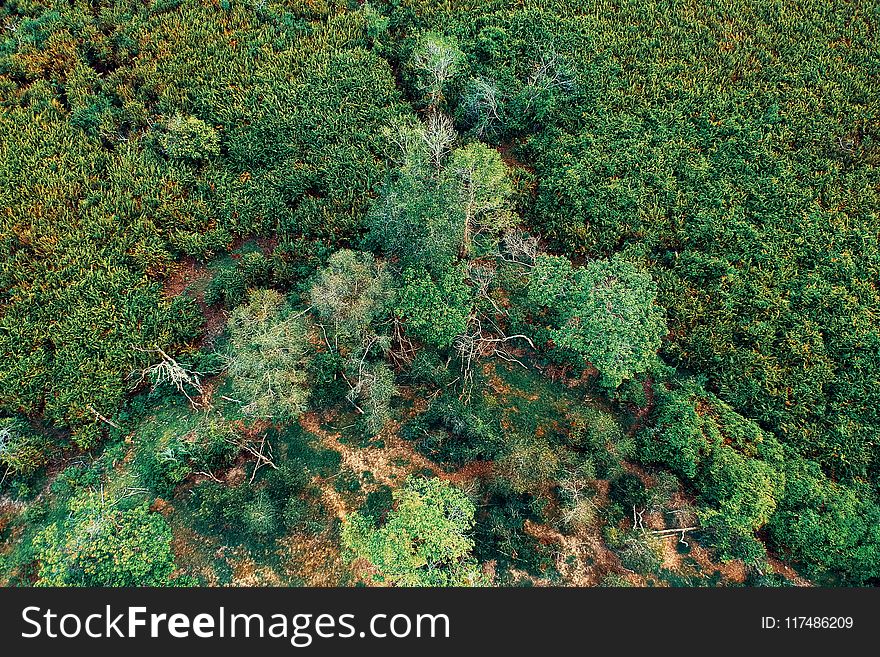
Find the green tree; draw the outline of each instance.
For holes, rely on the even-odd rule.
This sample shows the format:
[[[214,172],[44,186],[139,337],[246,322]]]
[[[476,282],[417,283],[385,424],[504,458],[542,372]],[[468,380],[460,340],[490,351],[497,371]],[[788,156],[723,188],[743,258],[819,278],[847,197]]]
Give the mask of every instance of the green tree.
[[[178,114],[168,119],[165,125],[165,131],[158,140],[165,154],[173,158],[198,162],[205,160],[210,156],[220,155],[219,137],[215,129],[201,120],[192,116],[185,117]]]
[[[482,143],[476,142],[453,151],[446,168],[447,174],[454,182],[458,189],[460,202],[463,212],[464,226],[462,240],[462,254],[466,257],[470,256],[472,249],[472,241],[481,234],[496,236],[515,225],[516,218],[511,209],[510,200],[513,190],[506,166],[498,152]]]
[[[613,389],[637,372],[644,371],[654,359],[666,328],[663,311],[655,305],[656,287],[649,274],[618,256],[605,260],[593,260],[583,267],[575,268],[568,259],[558,256],[543,255],[538,257],[529,285],[528,298],[535,306],[549,310],[550,327],[549,334],[556,346],[574,353],[582,365],[591,365],[599,371],[603,386]]]
[[[226,356],[228,374],[237,393],[245,404],[242,411],[257,418],[292,419],[305,410],[309,395],[306,376],[309,347],[305,323],[285,306],[284,298],[273,290],[251,290],[247,304],[235,309],[229,319],[230,348]]]
[[[429,346],[440,349],[449,347],[455,338],[465,331],[470,310],[470,290],[464,280],[462,267],[453,267],[445,271],[436,280],[424,269],[411,268],[404,271],[394,306],[395,313],[404,320],[408,334],[423,341]]]
[[[425,153],[418,147],[414,154],[408,155],[407,160],[396,176],[388,181],[380,197],[373,206],[368,221],[370,228],[369,240],[384,251],[387,256],[397,259],[402,267],[422,267],[433,272],[439,272],[451,266],[458,257],[464,233],[464,216],[454,181],[446,179],[437,180]]]
[[[330,328],[328,333],[336,345],[341,341],[347,349],[359,346],[367,335],[375,332],[375,324],[385,318],[392,297],[391,278],[385,265],[377,262],[372,254],[343,249],[332,254],[325,268],[319,271],[309,291],[310,302],[319,320]]]
[[[403,487],[393,492],[394,507],[387,515],[387,522],[377,529],[372,520],[356,512],[347,519],[342,531],[343,545],[356,557],[369,561],[375,569],[374,581],[400,586],[481,586],[489,583],[471,554],[474,544],[469,534],[473,528],[475,507],[460,490],[440,479],[409,478]]]
[[[102,495],[92,492],[69,501],[69,517],[45,528],[34,539],[39,569],[37,584],[41,586],[158,586],[167,585],[175,567],[171,544],[172,536],[171,529],[161,515],[149,511],[147,503],[124,512],[105,502]]]

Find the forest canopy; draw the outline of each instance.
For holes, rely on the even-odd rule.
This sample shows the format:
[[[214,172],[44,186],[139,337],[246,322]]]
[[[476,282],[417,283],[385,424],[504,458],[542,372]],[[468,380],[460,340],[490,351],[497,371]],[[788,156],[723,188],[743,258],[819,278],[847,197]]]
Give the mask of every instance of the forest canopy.
[[[548,585],[877,585],[880,576],[880,8],[869,2],[647,2],[370,0],[8,0],[0,8],[0,585],[375,584],[403,586]]]

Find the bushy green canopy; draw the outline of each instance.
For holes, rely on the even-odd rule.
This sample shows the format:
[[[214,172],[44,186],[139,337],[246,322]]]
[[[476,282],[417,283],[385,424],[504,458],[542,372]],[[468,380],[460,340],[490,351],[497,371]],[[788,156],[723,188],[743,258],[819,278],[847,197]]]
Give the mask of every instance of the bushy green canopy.
[[[470,291],[464,280],[462,267],[454,267],[443,272],[436,280],[424,269],[415,268],[404,271],[395,301],[394,309],[396,314],[403,319],[407,332],[416,338],[422,340],[429,346],[440,349],[449,347],[455,338],[466,330],[470,305]]]
[[[660,346],[660,339],[666,330],[662,309],[655,305],[656,287],[649,274],[617,255],[609,260],[594,260],[581,267],[573,267],[569,260],[561,256],[542,255],[538,259],[529,283],[529,299],[536,307],[549,309],[551,313],[549,334],[556,346],[569,350],[580,358],[583,364],[590,364],[600,372],[602,385],[614,389],[625,379],[648,368]]]
[[[67,519],[48,526],[34,540],[40,566],[38,584],[44,586],[166,586],[175,567],[171,544],[172,537],[170,528],[161,515],[149,511],[147,504],[125,511],[115,508],[95,492],[70,500],[70,514]]]
[[[342,543],[357,557],[365,559],[375,568],[374,578],[378,581],[400,586],[477,586],[487,584],[486,578],[471,555],[474,544],[469,535],[474,525],[474,505],[460,490],[440,479],[412,478],[393,493],[394,507],[383,526],[376,528],[371,520],[357,513],[351,514],[343,528]]]

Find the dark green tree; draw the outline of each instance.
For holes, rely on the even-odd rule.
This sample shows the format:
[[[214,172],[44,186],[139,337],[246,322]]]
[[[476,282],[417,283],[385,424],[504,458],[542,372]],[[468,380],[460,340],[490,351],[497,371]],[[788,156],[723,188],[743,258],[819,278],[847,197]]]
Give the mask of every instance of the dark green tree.
[[[573,267],[569,260],[561,256],[542,255],[538,257],[530,279],[528,294],[529,300],[536,308],[549,310],[549,334],[555,345],[576,355],[582,366],[591,365],[599,371],[602,385],[613,390],[635,373],[646,370],[654,359],[666,329],[663,310],[655,304],[656,287],[648,273],[618,256],[605,260],[594,260],[581,267]]]

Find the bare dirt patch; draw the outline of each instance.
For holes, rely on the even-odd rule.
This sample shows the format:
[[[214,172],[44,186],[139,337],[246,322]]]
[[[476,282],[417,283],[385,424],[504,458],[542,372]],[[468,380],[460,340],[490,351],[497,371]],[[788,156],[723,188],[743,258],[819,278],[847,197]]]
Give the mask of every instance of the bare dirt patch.
[[[241,546],[231,550],[232,558],[227,558],[233,569],[230,585],[238,587],[279,586],[283,584],[277,573],[270,566],[256,563]]]
[[[205,555],[213,550],[211,540],[189,527],[178,525],[172,525],[172,548],[178,568],[177,573],[185,572],[201,576],[208,586],[218,586],[219,582],[209,560]]]
[[[180,261],[163,283],[163,298],[170,299],[185,293],[191,295],[196,301],[205,320],[205,327],[201,339],[201,345],[210,345],[222,331],[226,323],[227,313],[221,309],[210,306],[204,301],[204,289],[213,274],[204,264],[199,263],[194,258],[188,257]]]
[[[298,577],[303,579],[306,586],[327,587],[340,586],[347,570],[337,548],[330,537],[326,535],[313,536],[301,533],[294,533],[279,540],[280,553],[285,575],[291,578]]]
[[[383,446],[356,447],[341,442],[339,433],[324,429],[317,413],[305,413],[300,418],[300,423],[305,429],[319,438],[323,446],[338,452],[341,456],[343,465],[355,473],[369,472],[377,482],[393,487],[398,486],[407,476],[421,469],[427,469],[436,474],[441,475],[440,469],[431,461],[414,450],[410,443],[397,436],[400,426],[398,422],[389,422],[377,437],[383,442]]]
[[[773,571],[777,574],[781,575],[796,585],[796,586],[807,587],[813,586],[813,584],[808,580],[799,575],[791,566],[785,564],[775,557],[769,556],[767,560]]]
[[[8,498],[2,498],[0,501],[0,532],[3,532],[9,524],[18,514],[24,510],[25,504],[19,501],[12,500]]]

